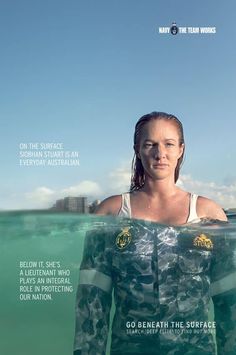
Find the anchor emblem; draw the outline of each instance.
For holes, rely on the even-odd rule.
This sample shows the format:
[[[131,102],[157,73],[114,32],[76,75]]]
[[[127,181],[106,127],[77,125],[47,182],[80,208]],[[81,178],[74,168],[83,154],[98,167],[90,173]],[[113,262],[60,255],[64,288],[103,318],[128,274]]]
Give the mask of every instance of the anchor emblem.
[[[116,245],[119,249],[123,249],[129,245],[132,239],[132,237],[130,231],[130,227],[124,227],[121,232],[117,235],[116,240]]]

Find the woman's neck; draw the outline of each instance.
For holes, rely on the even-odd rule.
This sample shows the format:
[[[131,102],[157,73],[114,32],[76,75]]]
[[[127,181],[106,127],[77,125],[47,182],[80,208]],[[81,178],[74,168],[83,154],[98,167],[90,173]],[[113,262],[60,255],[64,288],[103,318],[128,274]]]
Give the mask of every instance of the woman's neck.
[[[151,197],[160,197],[170,197],[176,194],[176,193],[179,189],[172,180],[168,180],[168,182],[166,179],[160,180],[155,180],[146,179],[145,183],[141,190],[139,191],[142,191]]]

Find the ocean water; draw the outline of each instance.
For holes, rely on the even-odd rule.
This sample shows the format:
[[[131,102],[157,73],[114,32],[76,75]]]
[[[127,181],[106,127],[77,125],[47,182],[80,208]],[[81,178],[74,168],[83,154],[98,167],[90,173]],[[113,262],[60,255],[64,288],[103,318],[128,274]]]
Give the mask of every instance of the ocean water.
[[[1,287],[0,300],[1,304],[0,313],[0,354],[7,355],[71,355],[73,351],[74,330],[75,322],[75,300],[78,281],[78,273],[83,251],[83,245],[86,232],[95,224],[100,225],[105,223],[117,225],[117,218],[88,215],[36,212],[23,212],[0,212],[0,261]],[[190,233],[197,228],[201,232],[206,232],[225,236],[230,239],[236,239],[236,218],[231,218],[229,224],[218,225],[209,223],[193,227],[183,227]],[[41,288],[51,286],[45,282],[46,277],[41,275],[45,270],[53,274],[48,276],[63,280],[62,284],[52,284],[56,286],[64,286],[65,292],[43,292],[35,291],[35,283]],[[36,299],[46,295],[52,299]],[[42,283],[38,285],[39,277]]]

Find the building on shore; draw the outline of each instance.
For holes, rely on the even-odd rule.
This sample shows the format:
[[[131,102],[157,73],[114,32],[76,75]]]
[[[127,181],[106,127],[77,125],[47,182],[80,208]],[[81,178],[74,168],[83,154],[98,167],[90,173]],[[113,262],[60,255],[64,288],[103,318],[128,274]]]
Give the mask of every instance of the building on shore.
[[[74,212],[78,213],[85,214],[89,213],[89,207],[87,199],[87,197],[78,196],[78,197],[69,196],[62,199],[57,200],[53,207],[51,208],[55,211],[62,212]]]

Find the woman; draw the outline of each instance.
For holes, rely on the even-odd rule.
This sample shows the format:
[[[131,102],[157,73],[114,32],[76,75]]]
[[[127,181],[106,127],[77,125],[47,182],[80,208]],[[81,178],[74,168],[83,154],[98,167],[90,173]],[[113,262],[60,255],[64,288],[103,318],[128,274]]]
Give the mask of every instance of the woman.
[[[117,195],[108,198],[101,203],[96,214],[106,214],[119,215],[153,221],[171,225],[182,225],[203,218],[218,219],[226,222],[227,218],[221,207],[211,200],[207,198],[194,195],[181,189],[175,185],[179,176],[179,172],[183,159],[185,147],[183,129],[181,122],[174,116],[161,112],[152,112],[152,113],[142,116],[136,124],[134,138],[134,148],[135,154],[133,162],[133,172],[131,184],[130,194]]]
[[[178,228],[187,223],[199,222],[203,218],[226,221],[226,216],[221,208],[213,201],[185,191],[176,186],[184,153],[184,138],[182,124],[175,116],[160,112],[154,112],[140,118],[135,127],[133,170],[130,193],[109,197],[100,204],[96,214],[126,217],[117,224],[117,228],[107,226],[90,232],[86,238],[83,258],[80,269],[80,280],[77,296],[77,314],[76,321],[75,354],[105,354],[106,348],[112,293],[114,288],[115,314],[112,327],[112,341],[109,355],[141,354],[152,355],[191,354],[199,355],[215,354],[215,347],[212,332],[204,333],[204,329],[200,329],[199,335],[193,334],[193,329],[187,329],[188,322],[193,321],[198,325],[208,320],[210,296],[210,282],[216,283],[213,291],[216,318],[220,321],[221,335],[225,324],[218,315],[222,313],[222,306],[226,311],[226,306],[219,295],[222,291],[217,290],[217,281],[227,257],[227,269],[224,276],[232,271],[232,255],[230,247],[225,251],[224,240],[218,238],[216,251],[213,247],[215,243],[209,235],[192,233],[186,228]],[[219,336],[218,349],[223,349],[222,353],[227,354],[225,350],[226,338]],[[219,262],[217,251],[221,248],[222,257]]]

